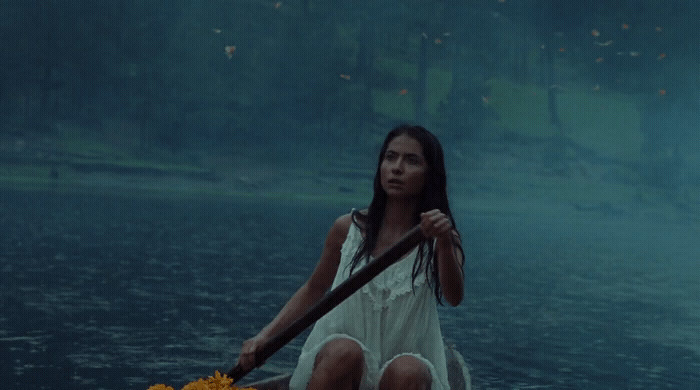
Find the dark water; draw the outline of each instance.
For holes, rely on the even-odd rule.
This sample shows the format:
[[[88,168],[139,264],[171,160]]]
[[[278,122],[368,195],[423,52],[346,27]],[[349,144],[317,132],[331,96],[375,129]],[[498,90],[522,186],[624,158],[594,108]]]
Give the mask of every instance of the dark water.
[[[232,366],[239,344],[271,319],[294,290],[304,281],[316,263],[326,231],[336,216],[348,210],[342,208],[212,200],[162,200],[96,196],[0,192],[0,295],[0,375],[5,388],[146,389],[150,384],[165,383],[175,386]],[[700,383],[700,255],[697,227],[635,217],[609,218],[573,212],[554,216],[476,215],[456,212],[468,253],[465,302],[458,308],[441,308],[444,336],[460,350],[472,368],[473,383],[477,389],[696,389]],[[292,369],[302,336],[249,376],[253,379]]]

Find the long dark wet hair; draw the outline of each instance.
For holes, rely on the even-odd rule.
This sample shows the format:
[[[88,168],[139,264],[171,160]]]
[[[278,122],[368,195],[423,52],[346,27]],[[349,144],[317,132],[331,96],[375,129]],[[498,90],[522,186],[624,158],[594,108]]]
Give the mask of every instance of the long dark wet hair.
[[[446,185],[447,184],[443,150],[437,138],[423,127],[406,124],[402,124],[391,130],[384,141],[379,157],[377,169],[374,180],[374,194],[366,215],[362,214],[358,211],[354,211],[352,216],[354,223],[358,225],[358,219],[363,221],[365,236],[352,260],[350,272],[362,261],[368,261],[377,244],[379,231],[381,227],[387,202],[387,194],[381,184],[381,168],[389,143],[396,137],[400,135],[407,135],[420,143],[427,166],[425,177],[425,185],[419,199],[413,220],[414,226],[420,222],[420,213],[432,210],[437,208],[448,217],[456,232],[456,225],[449,206]],[[436,262],[436,251],[431,240],[425,240],[418,245],[418,254],[413,265],[412,276],[412,284],[424,266],[427,283],[433,288],[438,303],[442,304],[441,300],[442,294]],[[461,245],[453,238],[456,248],[464,255]]]

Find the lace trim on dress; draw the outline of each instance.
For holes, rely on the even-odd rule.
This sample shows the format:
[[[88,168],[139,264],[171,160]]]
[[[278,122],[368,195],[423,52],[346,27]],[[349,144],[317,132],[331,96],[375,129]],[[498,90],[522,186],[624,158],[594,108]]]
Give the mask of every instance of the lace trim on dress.
[[[413,261],[415,262],[417,255],[417,249],[415,254],[412,255],[411,262],[408,267],[401,268],[401,271],[395,273],[391,279],[386,283],[385,288],[391,292],[388,300],[393,300],[399,296],[407,293],[411,293],[415,290],[417,290],[426,283],[426,277],[424,271],[424,267],[422,267],[412,284]]]
[[[424,274],[419,274],[413,284],[411,283],[412,275],[410,271],[403,270],[391,275],[391,279],[384,283],[378,282],[374,280],[363,286],[361,290],[365,295],[369,297],[372,302],[373,309],[380,311],[389,306],[391,302],[396,300],[397,298],[406,294],[417,293],[423,286],[426,282]]]
[[[427,282],[425,272],[424,264],[415,280],[412,284],[412,278],[413,266],[419,250],[416,247],[407,257],[389,267],[359,290],[371,299],[374,310],[381,310],[389,306],[390,302],[395,300],[400,296],[418,291]],[[344,276],[343,279],[348,278],[353,257],[362,240],[360,228],[353,222],[349,230],[348,235],[341,248],[341,254],[343,261],[340,263],[338,272],[342,272]],[[361,268],[365,264],[361,264],[357,267]]]

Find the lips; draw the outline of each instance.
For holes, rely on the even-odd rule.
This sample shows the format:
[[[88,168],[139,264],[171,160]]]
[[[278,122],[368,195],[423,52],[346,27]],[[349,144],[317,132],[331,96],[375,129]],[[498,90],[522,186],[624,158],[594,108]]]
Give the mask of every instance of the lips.
[[[390,179],[389,181],[388,179],[388,184],[393,185],[402,185],[404,184],[403,181],[402,181],[398,179]]]

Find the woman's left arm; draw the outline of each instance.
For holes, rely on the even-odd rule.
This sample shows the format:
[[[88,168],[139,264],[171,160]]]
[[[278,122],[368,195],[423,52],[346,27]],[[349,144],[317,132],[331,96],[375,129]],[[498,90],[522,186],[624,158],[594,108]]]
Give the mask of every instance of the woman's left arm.
[[[457,306],[462,301],[464,285],[462,266],[464,260],[462,251],[457,248],[461,246],[460,239],[449,218],[439,210],[435,209],[421,214],[421,229],[426,237],[432,237],[436,239],[436,251],[438,272],[438,276],[443,295],[447,302],[453,306]]]

